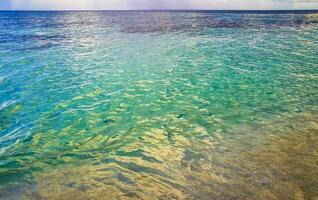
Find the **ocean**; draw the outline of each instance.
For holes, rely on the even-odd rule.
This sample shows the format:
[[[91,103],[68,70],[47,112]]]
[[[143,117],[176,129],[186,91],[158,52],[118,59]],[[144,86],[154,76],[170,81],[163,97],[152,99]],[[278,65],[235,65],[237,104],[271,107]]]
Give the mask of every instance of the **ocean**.
[[[314,200],[318,198],[318,11],[303,12],[299,11],[253,11],[249,12],[229,11],[82,11],[46,12],[0,11],[0,199],[211,199],[300,200],[305,199]]]

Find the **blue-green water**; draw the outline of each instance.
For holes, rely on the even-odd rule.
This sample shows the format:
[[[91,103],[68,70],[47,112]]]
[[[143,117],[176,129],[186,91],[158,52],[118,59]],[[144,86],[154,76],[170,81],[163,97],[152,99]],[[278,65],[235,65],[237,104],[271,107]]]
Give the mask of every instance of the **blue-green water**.
[[[314,13],[224,13],[202,12],[0,12],[0,199],[298,199],[318,199],[318,194],[318,50],[318,15]]]

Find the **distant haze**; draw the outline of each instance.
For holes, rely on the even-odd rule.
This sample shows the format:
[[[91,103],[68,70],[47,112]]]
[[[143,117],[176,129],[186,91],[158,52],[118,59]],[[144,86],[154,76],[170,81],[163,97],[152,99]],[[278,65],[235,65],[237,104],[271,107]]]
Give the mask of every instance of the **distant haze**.
[[[101,10],[124,9],[207,9],[257,9],[308,9],[318,9],[318,0],[0,0],[0,10],[11,10],[9,9],[18,10]]]

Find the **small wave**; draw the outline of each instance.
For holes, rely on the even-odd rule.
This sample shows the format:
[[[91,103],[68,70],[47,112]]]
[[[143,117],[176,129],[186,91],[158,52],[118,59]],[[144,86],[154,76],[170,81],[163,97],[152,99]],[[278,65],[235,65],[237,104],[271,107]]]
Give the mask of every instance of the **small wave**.
[[[16,103],[16,100],[8,100],[10,101],[6,101],[1,104],[0,105],[0,110],[2,110],[7,107],[11,105]],[[1,83],[1,78],[0,81]]]
[[[242,74],[250,74],[254,72],[249,71],[251,70],[243,69],[238,67],[234,67],[230,66],[228,67],[235,71]]]
[[[1,137],[0,138],[0,143],[4,145],[1,147],[0,148],[0,155],[1,155],[7,151],[10,148],[22,141],[23,141],[28,138],[31,134],[31,132],[29,131],[25,133],[22,131],[23,126],[17,128],[5,135]],[[0,164],[1,166],[1,161]]]
[[[18,141],[14,141],[16,142],[11,145],[0,148],[0,155],[4,154],[8,149],[18,143],[20,141],[16,140]],[[4,162],[0,162],[0,167],[3,163]]]

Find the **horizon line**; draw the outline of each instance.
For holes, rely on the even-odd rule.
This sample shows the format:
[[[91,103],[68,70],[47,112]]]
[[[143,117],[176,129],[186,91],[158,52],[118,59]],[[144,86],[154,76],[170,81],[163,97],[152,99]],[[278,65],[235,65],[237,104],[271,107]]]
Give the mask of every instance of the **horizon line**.
[[[0,12],[5,11],[5,12],[16,11],[29,12],[27,11],[34,12],[64,12],[77,12],[82,11],[86,12],[101,11],[101,12],[106,11],[104,12],[111,11],[182,11],[180,12],[185,11],[183,12],[190,11],[196,11],[223,12],[318,12],[318,8],[316,9],[4,9],[0,9]]]

